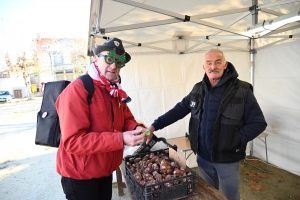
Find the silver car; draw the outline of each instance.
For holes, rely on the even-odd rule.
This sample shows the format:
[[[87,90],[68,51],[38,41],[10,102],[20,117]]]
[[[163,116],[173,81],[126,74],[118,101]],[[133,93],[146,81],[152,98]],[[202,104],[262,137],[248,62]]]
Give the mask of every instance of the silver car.
[[[12,95],[7,91],[0,91],[0,102],[11,102],[12,100]]]

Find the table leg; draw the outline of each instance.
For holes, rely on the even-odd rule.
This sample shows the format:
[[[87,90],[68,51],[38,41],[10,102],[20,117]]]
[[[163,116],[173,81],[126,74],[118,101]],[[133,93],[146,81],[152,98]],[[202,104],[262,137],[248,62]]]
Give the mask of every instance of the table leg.
[[[123,196],[124,195],[123,186],[124,188],[123,184],[122,175],[119,167],[116,171],[117,180],[118,190],[118,194],[119,196]]]

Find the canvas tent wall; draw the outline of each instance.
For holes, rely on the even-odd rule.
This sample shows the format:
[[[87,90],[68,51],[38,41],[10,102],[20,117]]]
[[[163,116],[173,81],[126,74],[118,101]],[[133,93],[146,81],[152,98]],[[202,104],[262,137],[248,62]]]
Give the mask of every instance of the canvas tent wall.
[[[299,87],[300,81],[300,70],[299,66],[300,60],[300,41],[295,41],[293,42],[280,44],[271,46],[257,52],[255,63],[256,63],[254,76],[255,94],[261,106],[268,124],[266,131],[269,135],[267,139],[269,160],[274,165],[298,175],[300,175],[300,170],[299,166],[300,160],[300,126],[299,122],[300,118],[300,91]],[[256,141],[254,144],[254,156],[255,156],[265,159],[264,147],[260,141]]]
[[[286,0],[278,1],[259,1],[237,0],[233,1],[207,0],[202,1],[192,0],[188,1],[172,0],[151,1],[143,0],[136,1],[124,0],[91,0],[88,55],[94,45],[103,43],[107,37],[117,37],[122,39],[126,50],[133,58],[121,71],[123,89],[134,99],[129,105],[136,118],[149,125],[159,116],[167,111],[189,93],[195,83],[201,81],[204,74],[202,67],[204,54],[208,49],[217,47],[225,52],[226,59],[234,64],[239,74],[239,78],[254,84],[254,92],[263,110],[269,125],[266,130],[269,134],[268,140],[269,158],[270,163],[300,175],[300,167],[294,163],[299,163],[300,156],[296,153],[300,142],[297,135],[300,129],[293,123],[293,129],[288,128],[299,116],[299,106],[293,103],[291,107],[278,106],[273,99],[280,99],[277,103],[286,101],[290,103],[289,96],[285,95],[287,90],[292,94],[299,94],[299,90],[294,87],[276,92],[263,92],[268,90],[268,86],[276,91],[277,87],[273,86],[275,80],[281,80],[280,73],[269,76],[270,72],[275,71],[280,72],[282,68],[289,69],[297,68],[296,61],[289,65],[278,61],[283,57],[285,61],[298,59],[299,51],[299,38],[300,26],[298,21],[273,30],[266,35],[248,34],[247,29],[257,23],[261,24],[265,21],[277,18],[289,13],[297,13],[300,9],[299,1]],[[187,132],[189,116],[157,132],[157,135],[168,138],[182,136]],[[255,156],[264,159],[264,152],[261,145],[254,140],[253,151]],[[276,118],[284,112],[291,117],[287,118]],[[275,122],[280,127],[280,131],[270,127]],[[189,161],[193,166],[195,157],[190,157]],[[293,73],[293,77],[292,81],[297,80],[297,73]],[[270,67],[269,63],[273,66],[271,70],[265,71]],[[281,47],[285,47],[285,51],[279,51]],[[276,149],[279,142],[281,150]],[[291,152],[296,154],[286,156]],[[269,55],[270,50],[274,56]],[[270,105],[268,101],[275,103]],[[291,120],[293,115],[296,119]],[[259,77],[268,77],[264,79]],[[275,107],[279,109],[271,109]]]

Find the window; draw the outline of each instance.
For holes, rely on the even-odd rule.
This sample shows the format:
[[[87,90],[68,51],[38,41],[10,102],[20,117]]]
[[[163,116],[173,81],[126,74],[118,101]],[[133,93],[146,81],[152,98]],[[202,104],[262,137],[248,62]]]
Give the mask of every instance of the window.
[[[54,55],[53,57],[54,61],[54,65],[58,65],[63,63],[63,57],[60,55]]]

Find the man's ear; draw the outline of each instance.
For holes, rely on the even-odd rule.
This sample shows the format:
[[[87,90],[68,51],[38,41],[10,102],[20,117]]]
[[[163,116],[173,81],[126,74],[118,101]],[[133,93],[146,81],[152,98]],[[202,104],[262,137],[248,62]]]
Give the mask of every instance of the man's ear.
[[[93,58],[94,62],[97,61],[97,55],[94,55]]]
[[[228,65],[228,62],[226,61],[224,70],[225,69],[226,69]]]

